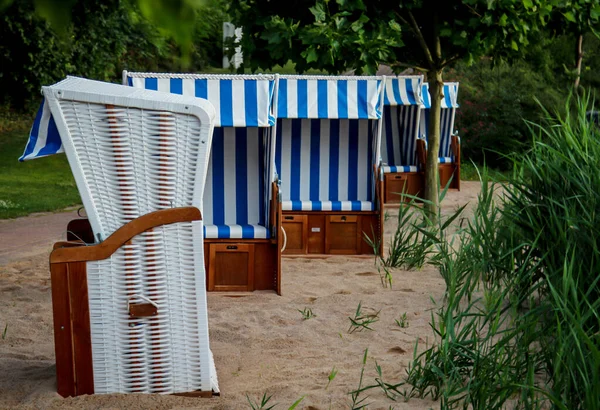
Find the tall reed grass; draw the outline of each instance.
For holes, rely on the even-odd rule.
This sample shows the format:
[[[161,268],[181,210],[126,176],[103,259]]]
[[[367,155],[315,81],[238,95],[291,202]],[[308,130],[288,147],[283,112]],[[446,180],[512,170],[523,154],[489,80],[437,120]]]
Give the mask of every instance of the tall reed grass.
[[[431,325],[436,335],[436,342],[415,356],[405,379],[397,384],[379,380],[372,387],[382,388],[387,396],[394,399],[428,396],[439,400],[443,409],[467,408],[482,409],[516,408],[521,409],[600,409],[600,129],[586,121],[585,113],[594,106],[587,96],[576,100],[568,99],[564,116],[546,114],[547,120],[542,124],[529,124],[534,140],[530,151],[513,156],[513,176],[501,184],[491,181],[485,170],[481,172],[482,189],[472,215],[456,233],[447,232],[463,210],[449,217],[441,218],[435,228],[412,225],[421,235],[427,237],[431,246],[420,251],[444,278],[447,287],[443,303],[431,317]]]

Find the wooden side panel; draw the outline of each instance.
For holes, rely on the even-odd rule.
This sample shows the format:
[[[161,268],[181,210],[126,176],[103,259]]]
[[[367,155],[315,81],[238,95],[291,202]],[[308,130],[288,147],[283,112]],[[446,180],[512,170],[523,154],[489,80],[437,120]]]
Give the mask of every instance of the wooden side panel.
[[[324,214],[318,214],[316,215],[309,215],[308,218],[307,237],[308,235],[307,243],[307,253],[312,254],[325,254],[325,245],[327,232],[326,231],[326,219]]]
[[[76,395],[90,394],[94,394],[94,388],[90,324],[88,292],[87,281],[86,266],[85,262],[68,263],[68,274],[70,301],[73,345],[73,351],[75,367],[76,389]]]
[[[52,302],[54,329],[54,337],[56,364],[57,382],[57,393],[64,397],[76,396],[75,381],[75,370],[73,354],[72,333],[70,315],[70,303],[67,264],[50,264],[51,278]]]
[[[448,183],[448,182],[454,173],[456,168],[455,164],[450,163],[448,164],[439,164],[438,169],[439,169],[440,189],[444,189]],[[455,184],[455,180],[456,176],[455,175],[449,189],[453,189]]]
[[[210,291],[254,291],[254,244],[213,243],[209,245],[210,251],[208,289]]]
[[[307,215],[284,214],[283,215],[282,225],[285,231],[287,239],[286,247],[283,253],[286,254],[305,254],[307,250]]]
[[[86,218],[81,218],[70,221],[67,226],[67,241],[81,240],[87,244],[91,244],[95,242],[92,229],[88,219]]]
[[[278,290],[277,270],[278,266],[277,262],[277,243],[273,244],[264,242],[254,244],[254,290]]]

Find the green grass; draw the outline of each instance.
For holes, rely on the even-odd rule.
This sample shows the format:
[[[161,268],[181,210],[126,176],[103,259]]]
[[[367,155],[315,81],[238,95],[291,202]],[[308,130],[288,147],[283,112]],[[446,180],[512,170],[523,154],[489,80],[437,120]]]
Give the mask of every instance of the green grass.
[[[62,154],[20,163],[18,159],[22,154],[26,145],[29,130],[21,125],[5,132],[0,132],[0,219],[14,218],[36,212],[51,212],[82,203],[65,155]]]
[[[472,162],[468,161],[462,161],[460,170],[461,180],[466,181],[479,181],[480,179],[477,169],[482,167],[477,164],[477,168]],[[504,181],[508,180],[511,174],[511,171],[494,169],[487,169],[487,172],[491,179],[498,181]]]

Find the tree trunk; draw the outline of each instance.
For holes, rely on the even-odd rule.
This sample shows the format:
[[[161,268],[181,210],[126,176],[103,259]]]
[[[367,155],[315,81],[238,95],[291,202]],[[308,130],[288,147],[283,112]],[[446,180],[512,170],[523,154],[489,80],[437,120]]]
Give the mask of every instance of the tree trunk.
[[[443,87],[442,69],[433,69],[428,72],[429,86],[429,90],[431,101],[428,135],[428,144],[425,174],[425,198],[428,202],[426,204],[426,209],[430,217],[435,220],[438,212],[439,202],[439,183],[438,162],[440,142],[440,128],[441,106]]]
[[[577,39],[576,50],[576,76],[574,84],[575,92],[579,88],[581,72],[582,63],[583,55],[583,34],[580,33]]]

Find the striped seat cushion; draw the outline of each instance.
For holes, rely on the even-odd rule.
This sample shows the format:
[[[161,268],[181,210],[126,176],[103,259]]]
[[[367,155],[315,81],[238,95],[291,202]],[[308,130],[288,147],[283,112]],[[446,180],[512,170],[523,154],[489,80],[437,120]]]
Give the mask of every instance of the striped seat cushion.
[[[208,239],[268,239],[270,236],[269,230],[265,227],[260,225],[204,225],[204,237]]]
[[[399,165],[401,166],[382,166],[382,169],[381,167],[383,173],[405,173],[418,172],[418,167],[416,166],[405,166]]]
[[[453,161],[452,157],[440,157],[439,156],[438,161],[441,164],[448,163],[452,163]]]
[[[294,201],[289,200],[285,201],[282,201],[282,210],[287,211],[374,211],[374,206],[373,202],[367,201]]]

